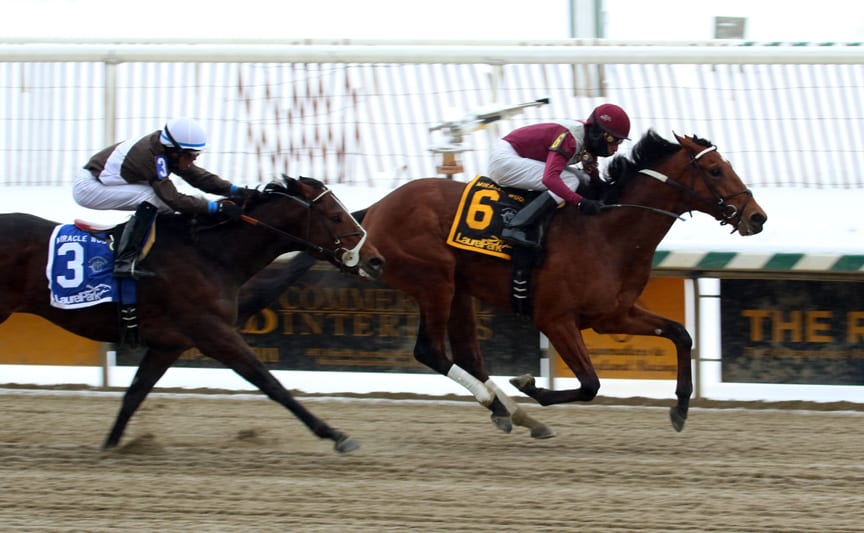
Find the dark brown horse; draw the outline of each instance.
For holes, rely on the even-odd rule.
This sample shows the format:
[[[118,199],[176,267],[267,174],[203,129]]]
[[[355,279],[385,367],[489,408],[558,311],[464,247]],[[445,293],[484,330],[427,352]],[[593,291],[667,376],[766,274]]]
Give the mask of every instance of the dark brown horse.
[[[767,217],[733,169],[708,140],[677,136],[678,143],[667,141],[651,130],[634,145],[630,158],[620,155],[610,162],[605,202],[616,205],[595,216],[586,216],[570,205],[557,211],[546,234],[547,253],[543,262],[533,273],[533,320],[578,378],[582,387],[571,390],[553,390],[537,387],[532,376],[524,375],[510,380],[518,389],[543,405],[592,400],[601,386],[580,330],[591,328],[599,333],[659,336],[673,341],[677,351],[677,403],[670,411],[671,422],[677,431],[683,430],[692,391],[691,362],[692,339],[683,325],[635,305],[650,276],[655,250],[680,214],[694,210],[704,212],[744,235],[760,233]],[[412,296],[418,302],[421,318],[413,356],[419,361],[466,387],[491,412],[494,423],[507,432],[511,429],[510,422],[530,428],[535,438],[552,436],[551,429],[531,418],[490,380],[478,347],[472,296],[504,309],[511,309],[511,264],[505,260],[455,248],[445,243],[466,184],[434,177],[407,182],[357,216],[389,263],[382,279]],[[291,265],[274,264],[273,269],[293,270]],[[449,337],[452,359],[447,357],[446,342]]]
[[[258,360],[236,329],[238,287],[278,256],[289,251],[305,250],[348,271],[376,277],[384,262],[357,222],[328,189],[318,180],[285,178],[282,182],[270,184],[247,200],[242,221],[229,222],[212,215],[191,218],[184,215],[158,216],[156,223],[157,241],[143,263],[156,277],[138,280],[137,305],[141,341],[147,350],[127,391],[113,426],[104,443],[105,448],[117,447],[128,421],[153,387],[184,350],[194,347],[230,368],[296,415],[317,437],[331,439],[339,452],[354,450],[359,444],[343,433],[332,428],[303,407]],[[57,223],[23,213],[0,214],[0,246],[4,251],[0,264],[0,322],[16,311],[38,315],[76,334],[101,342],[119,342],[120,328],[116,303],[104,303],[81,309],[59,309],[50,305],[46,277],[49,239]]]

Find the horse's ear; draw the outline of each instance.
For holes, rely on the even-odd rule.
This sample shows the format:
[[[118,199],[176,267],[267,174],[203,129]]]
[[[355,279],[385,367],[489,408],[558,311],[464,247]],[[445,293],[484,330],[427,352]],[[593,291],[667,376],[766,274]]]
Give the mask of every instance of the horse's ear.
[[[282,178],[286,189],[289,194],[293,195],[297,195],[299,191],[299,181],[283,173]]]
[[[679,136],[673,129],[673,134],[679,143],[680,145],[685,137]]]

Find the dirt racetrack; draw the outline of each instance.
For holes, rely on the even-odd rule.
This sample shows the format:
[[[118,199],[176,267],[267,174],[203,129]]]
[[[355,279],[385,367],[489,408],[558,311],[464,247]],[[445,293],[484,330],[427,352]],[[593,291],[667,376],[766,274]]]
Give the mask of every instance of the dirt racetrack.
[[[533,441],[521,427],[508,435],[495,430],[483,408],[469,401],[452,402],[303,398],[309,409],[362,442],[362,449],[341,456],[328,443],[317,439],[283,408],[257,395],[151,395],[133,419],[119,449],[105,453],[99,449],[121,401],[118,393],[3,391],[0,402],[0,531],[183,532],[586,531],[590,532],[765,531],[851,532],[864,530],[864,412],[775,409],[695,408],[683,433],[675,433],[667,420],[667,407],[607,405],[541,407],[528,403],[529,413],[555,427],[557,438]]]

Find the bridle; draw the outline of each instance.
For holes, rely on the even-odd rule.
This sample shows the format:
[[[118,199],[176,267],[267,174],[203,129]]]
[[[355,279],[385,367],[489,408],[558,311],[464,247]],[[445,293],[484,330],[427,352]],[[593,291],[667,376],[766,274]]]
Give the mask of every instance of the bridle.
[[[752,198],[752,191],[746,188],[742,190],[725,196],[721,194],[713,184],[708,172],[699,164],[699,160],[705,155],[718,149],[714,144],[693,155],[689,155],[689,165],[697,169],[708,191],[712,194],[713,198],[704,196],[696,192],[692,187],[688,187],[677,181],[671,179],[666,175],[652,169],[642,169],[637,172],[653,178],[660,182],[686,194],[717,212],[721,225],[733,224],[733,234],[736,230],[742,219],[744,209],[739,210],[734,204],[728,203],[728,201],[741,195],[748,195],[743,207],[747,206]],[[680,174],[685,174],[685,168]]]
[[[241,215],[241,220],[246,223],[266,229],[287,240],[300,244],[308,251],[312,251],[330,258],[339,265],[350,269],[356,267],[360,260],[360,251],[367,240],[367,233],[338,199],[332,195],[332,191],[326,187],[314,199],[308,200],[285,192],[269,190],[265,194],[286,197],[298,203],[306,209],[305,237],[299,237],[264,222],[256,218],[246,214]],[[312,217],[314,211],[320,212],[317,206],[327,195],[331,195],[332,199],[337,203],[342,210],[354,223],[357,231],[341,234],[334,233],[328,226],[328,232],[332,238],[333,248],[325,247],[309,241],[309,235],[311,231]],[[344,247],[343,239],[360,235],[360,240],[354,247],[349,249]]]

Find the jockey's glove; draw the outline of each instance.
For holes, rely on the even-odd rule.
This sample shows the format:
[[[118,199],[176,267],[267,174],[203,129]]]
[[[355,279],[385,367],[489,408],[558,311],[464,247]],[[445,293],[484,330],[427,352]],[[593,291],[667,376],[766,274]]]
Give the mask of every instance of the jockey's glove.
[[[239,187],[235,185],[231,185],[230,191],[228,195],[230,199],[236,203],[241,205],[251,196],[259,192],[255,189],[244,187]]]
[[[242,208],[231,200],[220,200],[218,203],[218,207],[217,212],[235,221],[239,221],[243,214]]]
[[[580,210],[583,214],[589,215],[593,215],[598,214],[607,206],[602,200],[595,200],[584,198],[579,202],[578,206]]]

